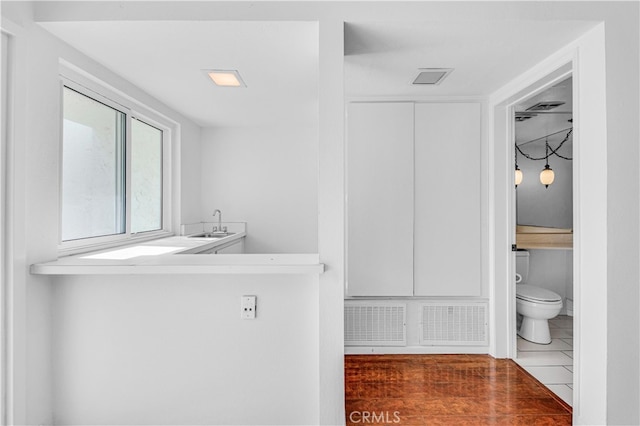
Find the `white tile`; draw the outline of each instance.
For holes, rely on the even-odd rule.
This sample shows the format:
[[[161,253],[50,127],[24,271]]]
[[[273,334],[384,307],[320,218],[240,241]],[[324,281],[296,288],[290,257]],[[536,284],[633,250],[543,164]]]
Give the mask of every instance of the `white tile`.
[[[525,369],[537,379],[545,385],[554,384],[573,384],[573,374],[563,367],[561,366],[526,366]]]
[[[563,365],[566,369],[573,373],[573,365],[571,364],[569,365]]]
[[[562,352],[573,359],[573,350],[564,351],[564,349]]]
[[[559,338],[573,338],[573,330],[571,329],[551,328],[550,326],[550,332],[552,339]]]
[[[567,384],[566,386],[573,390],[573,384]]]
[[[573,359],[569,357],[561,351],[541,351],[537,352],[529,351],[519,351],[515,360],[515,361],[522,366],[573,366]]]
[[[562,338],[559,340],[561,340],[565,342],[573,347],[573,338]]]
[[[568,404],[572,406],[573,390],[566,385],[547,385],[548,388]]]
[[[518,338],[517,345],[517,349],[520,351],[572,351],[572,346],[563,341],[559,339],[552,339],[551,343],[546,345],[533,343],[520,338]]]

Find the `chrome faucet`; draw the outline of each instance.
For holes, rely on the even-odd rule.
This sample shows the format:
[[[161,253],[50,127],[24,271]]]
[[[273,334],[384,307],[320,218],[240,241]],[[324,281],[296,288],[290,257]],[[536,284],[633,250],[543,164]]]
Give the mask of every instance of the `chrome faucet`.
[[[223,229],[222,224],[222,214],[220,210],[218,209],[216,209],[213,213],[214,218],[218,213],[218,225],[216,228],[214,225],[212,232],[226,232],[228,228],[224,227]]]

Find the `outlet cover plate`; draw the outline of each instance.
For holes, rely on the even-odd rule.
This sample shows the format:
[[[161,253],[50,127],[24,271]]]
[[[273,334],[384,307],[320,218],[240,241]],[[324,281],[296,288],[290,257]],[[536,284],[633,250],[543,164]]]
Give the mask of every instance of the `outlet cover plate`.
[[[250,295],[246,295],[241,297],[241,319],[256,319],[256,296]]]

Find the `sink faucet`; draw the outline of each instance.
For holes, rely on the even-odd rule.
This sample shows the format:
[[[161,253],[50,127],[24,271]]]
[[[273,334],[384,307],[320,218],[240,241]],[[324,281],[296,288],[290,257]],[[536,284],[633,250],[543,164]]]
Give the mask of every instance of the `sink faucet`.
[[[227,228],[225,226],[223,230],[222,223],[222,214],[220,210],[218,209],[217,209],[213,212],[213,216],[215,217],[217,213],[218,217],[218,226],[213,228],[212,232],[217,232],[215,231],[222,232],[226,232]]]

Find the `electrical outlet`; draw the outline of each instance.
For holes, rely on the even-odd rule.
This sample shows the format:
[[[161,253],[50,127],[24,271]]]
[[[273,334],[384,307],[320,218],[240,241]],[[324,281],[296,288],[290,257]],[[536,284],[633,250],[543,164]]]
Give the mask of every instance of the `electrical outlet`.
[[[256,319],[256,296],[241,296],[241,319]]]

